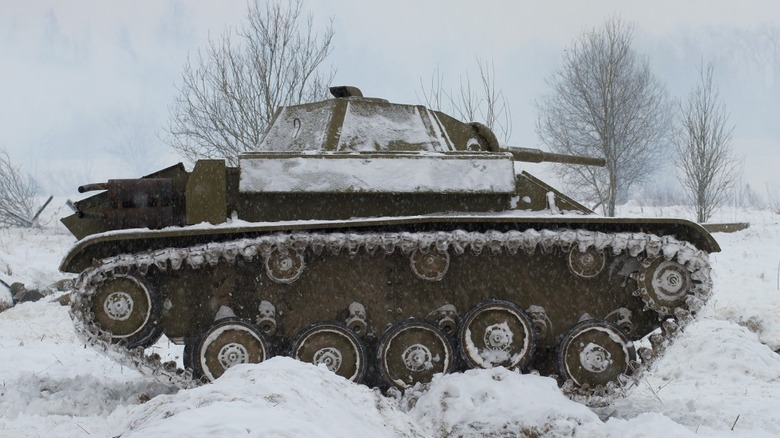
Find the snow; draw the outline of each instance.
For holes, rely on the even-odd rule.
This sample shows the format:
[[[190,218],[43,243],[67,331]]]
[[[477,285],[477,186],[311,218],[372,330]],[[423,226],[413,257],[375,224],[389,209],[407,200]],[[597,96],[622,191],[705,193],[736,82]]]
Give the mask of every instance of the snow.
[[[471,153],[441,153],[435,160],[429,159],[432,155],[385,156],[370,154],[337,153],[316,155],[306,154],[280,156],[263,154],[245,154],[240,157],[241,173],[239,187],[241,192],[268,193],[301,192],[306,193],[492,193],[512,193],[515,188],[513,164],[509,156],[490,156]]]
[[[422,106],[402,105],[389,105],[369,99],[349,99],[340,132],[338,150],[366,151],[381,150],[398,150],[400,146],[405,150],[434,151],[446,151],[455,149],[452,142],[442,128],[441,122],[434,112]]]
[[[308,366],[286,357],[275,357],[258,366],[240,365],[230,368],[219,380],[219,385],[209,385],[167,396],[160,396],[135,409],[118,430],[127,431],[126,437],[168,436],[186,435],[194,437],[231,436],[326,437],[345,436],[388,437],[421,435],[421,430],[397,408],[392,400],[369,388],[353,384],[329,371],[325,366]]]
[[[421,106],[388,104],[385,100],[369,98],[349,98],[281,108],[269,131],[257,147],[258,151],[296,152],[327,151],[355,152],[407,151],[449,151],[454,149],[452,143],[441,127],[441,122],[435,113]]]
[[[780,354],[780,296],[778,277],[780,258],[780,216],[767,211],[725,211],[718,220],[751,222],[750,229],[735,233],[714,235],[724,251],[711,255],[715,291],[696,322],[692,323],[626,396],[607,407],[591,409],[565,398],[552,379],[531,374],[525,376],[505,369],[479,370],[436,377],[429,389],[411,388],[405,395],[387,394],[350,382],[320,368],[278,356],[261,364],[235,366],[213,384],[179,391],[119,365],[98,352],[79,344],[66,308],[54,301],[58,293],[35,303],[22,303],[0,314],[0,437],[169,436],[264,436],[295,437],[372,436],[383,437],[508,436],[647,437],[780,437]],[[60,279],[73,277],[56,271],[60,260],[75,240],[61,226],[52,221],[38,230],[0,229],[0,279],[42,289]],[[626,206],[623,215],[653,217],[680,215],[684,210]],[[164,339],[153,348],[166,359],[180,360],[181,350]],[[0,285],[0,299],[9,293]]]
[[[327,128],[329,126],[334,109],[335,101],[330,100],[303,106],[282,107],[268,131],[257,147],[257,150],[266,151],[318,151],[326,140]]]

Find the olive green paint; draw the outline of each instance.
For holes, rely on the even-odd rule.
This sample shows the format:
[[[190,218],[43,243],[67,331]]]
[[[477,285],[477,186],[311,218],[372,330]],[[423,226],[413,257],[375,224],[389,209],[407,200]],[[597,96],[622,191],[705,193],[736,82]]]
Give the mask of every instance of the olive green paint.
[[[185,198],[189,201],[186,204],[186,224],[193,224],[205,222],[213,224],[218,224],[225,221],[227,200],[226,187],[226,168],[224,160],[199,160],[196,164],[186,186]]]

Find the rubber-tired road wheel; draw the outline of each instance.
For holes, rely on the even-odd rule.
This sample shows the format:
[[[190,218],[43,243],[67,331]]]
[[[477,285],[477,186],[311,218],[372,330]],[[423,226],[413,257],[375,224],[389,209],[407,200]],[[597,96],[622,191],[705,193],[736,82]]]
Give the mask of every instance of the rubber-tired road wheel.
[[[367,359],[363,345],[354,332],[342,324],[334,323],[317,323],[303,330],[294,342],[290,355],[298,360],[317,365],[323,364],[331,371],[353,382],[361,382],[367,369]]]
[[[259,363],[265,360],[269,354],[268,344],[262,332],[257,326],[239,318],[229,317],[217,321],[204,332],[196,343],[192,364],[195,375],[212,381],[220,377],[229,368],[235,365],[245,363]]]
[[[95,293],[91,298],[91,311],[94,315],[94,323],[101,329],[111,333],[112,342],[123,342],[129,350],[138,347],[145,348],[155,343],[162,334],[162,328],[159,324],[161,309],[160,298],[150,286],[142,279],[130,274],[125,275],[116,275],[98,286]]]
[[[579,323],[570,328],[562,337],[558,347],[557,362],[558,371],[565,380],[571,380],[577,387],[605,385],[611,382],[616,382],[621,374],[630,375],[632,371],[631,363],[636,360],[636,352],[632,342],[623,331],[613,324],[603,320],[587,320]]]
[[[446,335],[439,327],[426,321],[414,319],[410,319],[397,323],[385,332],[377,351],[380,372],[385,382],[400,389],[404,389],[418,383],[429,383],[435,374],[451,372],[453,364],[453,347]]]
[[[508,301],[498,300],[488,300],[473,306],[461,320],[458,338],[461,355],[471,368],[490,368],[501,366],[512,369],[522,368],[530,362],[535,346],[534,325],[530,317],[520,307]]]

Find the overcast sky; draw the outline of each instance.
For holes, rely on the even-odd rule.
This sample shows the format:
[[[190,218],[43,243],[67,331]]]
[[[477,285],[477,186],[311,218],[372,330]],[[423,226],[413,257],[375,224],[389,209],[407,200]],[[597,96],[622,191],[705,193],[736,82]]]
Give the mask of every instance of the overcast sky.
[[[652,69],[674,97],[684,97],[697,80],[697,62],[715,60],[715,75],[734,126],[734,148],[744,159],[745,178],[759,193],[765,193],[767,185],[779,186],[780,140],[780,4],[777,0],[729,1],[532,1],[306,0],[305,7],[312,11],[319,27],[332,18],[336,33],[330,62],[337,68],[336,84],[358,86],[367,95],[404,103],[420,103],[420,79],[428,80],[437,66],[452,87],[467,72],[476,75],[476,56],[495,65],[496,83],[509,101],[513,118],[511,144],[541,148],[534,130],[534,101],[548,91],[545,82],[559,64],[562,52],[585,30],[599,25],[615,13],[635,25],[634,50],[649,57]],[[133,177],[180,161],[155,134],[164,124],[186,56],[204,46],[209,38],[241,23],[247,6],[245,0],[141,0],[120,2],[100,0],[0,0],[0,145],[41,183],[47,192],[61,193],[83,183],[118,177]],[[140,153],[118,154],[113,146],[130,140],[146,145]]]

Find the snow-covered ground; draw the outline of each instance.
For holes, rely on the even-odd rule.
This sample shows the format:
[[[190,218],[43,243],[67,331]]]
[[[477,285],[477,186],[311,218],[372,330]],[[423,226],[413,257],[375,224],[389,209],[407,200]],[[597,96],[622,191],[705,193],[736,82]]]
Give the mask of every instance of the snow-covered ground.
[[[40,436],[75,437],[233,436],[318,437],[344,436],[399,437],[487,436],[668,437],[687,436],[734,437],[780,436],[780,356],[773,351],[780,349],[780,291],[777,284],[780,265],[780,216],[769,211],[724,211],[717,220],[751,222],[750,228],[734,234],[715,234],[724,251],[711,255],[715,288],[710,303],[627,397],[595,411],[565,398],[552,379],[498,369],[439,376],[428,391],[395,398],[344,380],[326,370],[280,357],[258,365],[235,366],[213,384],[179,392],[119,365],[78,342],[66,309],[54,300],[57,294],[35,303],[23,303],[0,314],[0,437]],[[53,220],[40,229],[0,229],[0,280],[24,282],[29,288],[43,288],[66,276],[56,271],[60,260],[75,239]],[[679,216],[688,213],[676,208],[651,208],[629,205],[620,210],[625,216]],[[173,358],[181,352],[163,340],[155,348],[164,356]],[[0,285],[0,303],[10,298],[7,291]]]

